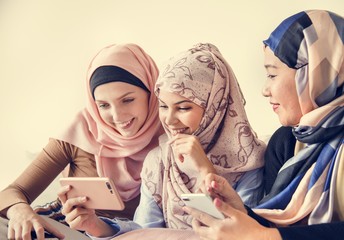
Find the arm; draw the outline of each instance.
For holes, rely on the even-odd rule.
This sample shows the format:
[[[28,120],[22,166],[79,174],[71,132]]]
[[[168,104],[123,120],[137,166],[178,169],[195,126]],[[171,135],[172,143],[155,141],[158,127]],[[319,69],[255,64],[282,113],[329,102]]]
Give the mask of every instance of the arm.
[[[0,193],[0,210],[2,215],[6,216],[7,210],[9,207],[18,203],[25,203],[29,204],[36,199],[55,178],[70,162],[71,156],[63,142],[52,139],[33,161],[15,181]]]
[[[244,204],[250,207],[253,207],[257,205],[263,196],[263,168],[259,168],[261,169],[256,169],[251,171],[245,172],[243,176],[240,179],[235,185],[234,188],[242,200]]]
[[[203,239],[207,240],[216,239],[221,239],[242,240],[240,239],[254,240],[258,239],[263,240],[283,240],[279,232],[276,228],[269,228],[261,225],[254,219],[245,213],[241,211],[234,208],[228,204],[222,201],[218,198],[215,198],[214,203],[217,209],[221,211],[226,217],[225,219],[216,219],[195,209],[186,207],[183,209],[194,217],[192,223],[193,228],[196,233]]]
[[[272,225],[266,220],[255,214],[247,207],[248,215],[234,208],[218,199],[214,199],[214,203],[217,208],[227,216],[227,218],[223,220],[216,219],[202,213],[194,209],[187,208],[186,211],[194,216],[193,225],[194,230],[204,239],[220,239],[224,237],[233,240],[247,239],[276,240],[319,240],[328,239],[339,240],[343,239],[344,233],[344,222],[338,222],[312,225],[279,227],[271,227]]]
[[[283,240],[303,240],[307,239],[318,240],[328,239],[339,240],[343,239],[344,233],[344,222],[338,222],[319,224],[311,225],[295,226],[277,227],[265,219],[256,214],[250,209],[246,207],[249,216],[256,220],[260,225],[277,229]]]
[[[141,228],[161,228],[165,227],[165,224],[162,212],[154,200],[146,185],[141,185],[141,196],[140,203],[134,215],[134,221],[119,218],[111,219],[102,217],[98,218],[96,215],[94,210],[81,207],[78,207],[88,200],[85,197],[81,196],[77,198],[73,198],[67,199],[66,194],[69,190],[68,186],[62,188],[58,195],[63,205],[63,213],[66,217],[66,221],[70,226],[71,228],[86,231],[88,236],[95,240],[102,239],[102,240],[111,239],[117,236],[130,231]]]
[[[14,182],[0,193],[0,204],[1,214],[9,219],[9,226],[8,228],[9,236],[21,235],[23,236],[28,233],[29,234],[32,228],[38,233],[42,227],[46,229],[57,236],[61,236],[62,235],[49,225],[35,213],[29,204],[40,194],[44,191],[44,190],[64,168],[69,162],[70,157],[68,157],[69,152],[66,150],[64,144],[52,139],[38,156]]]
[[[187,207],[183,209],[194,217],[192,225],[196,233],[203,239],[221,239],[228,236],[231,240],[240,239],[263,239],[261,240],[269,239],[280,240],[281,238],[277,229],[272,229],[259,224],[255,219],[247,214],[253,213],[251,209],[247,207],[245,207],[239,195],[231,186],[224,177],[214,174],[208,174],[205,180],[205,185],[209,194],[215,198],[214,202],[215,206],[228,218],[222,219],[216,219],[195,209],[187,208]]]
[[[215,196],[214,204],[227,218],[223,220],[216,219],[195,209],[185,208],[184,210],[194,216],[193,225],[194,230],[204,239],[216,239],[216,237],[226,237],[231,240],[240,239],[284,240],[327,239],[342,239],[344,232],[344,222],[338,222],[314,225],[278,227],[256,214],[248,207],[242,208],[242,203],[239,197],[224,178],[214,174],[209,174],[205,181],[207,186],[209,186],[208,190],[211,195]]]
[[[146,186],[146,185],[142,184],[141,187],[141,196],[140,203],[136,210],[134,217],[134,221],[139,224],[144,228],[165,228],[165,223],[163,214],[161,210],[154,199],[153,199],[152,195]]]
[[[107,240],[133,230],[141,228],[165,228],[165,222],[161,210],[156,203],[148,189],[145,185],[141,185],[141,194],[140,203],[136,210],[134,217],[134,221],[115,219],[109,220],[111,219],[100,218],[105,222],[111,226],[117,233],[109,238],[105,238],[103,239],[99,238],[95,238],[89,235],[93,239],[98,240]]]
[[[328,223],[320,224],[305,226],[292,226],[277,228],[281,235],[283,240],[303,240],[307,239],[318,240],[328,239],[335,240],[342,240],[344,235],[344,222],[336,222],[332,223]]]

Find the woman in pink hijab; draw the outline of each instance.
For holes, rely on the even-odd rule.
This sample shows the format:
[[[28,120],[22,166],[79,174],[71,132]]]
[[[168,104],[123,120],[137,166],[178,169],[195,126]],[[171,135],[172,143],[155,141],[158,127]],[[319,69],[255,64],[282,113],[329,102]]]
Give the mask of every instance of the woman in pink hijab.
[[[64,176],[83,177],[108,177],[113,180],[125,205],[125,209],[121,211],[95,211],[98,216],[132,218],[139,201],[141,180],[140,175],[144,158],[148,152],[158,144],[158,137],[163,131],[158,116],[158,102],[153,90],[158,74],[157,66],[151,57],[140,47],[134,44],[115,44],[104,48],[94,57],[88,69],[86,82],[87,90],[87,106],[79,112],[73,121],[60,136],[50,139],[48,144],[37,157],[17,179],[0,193],[0,209],[2,217],[8,218],[8,229],[2,226],[1,233],[9,239],[20,239],[34,231],[38,236],[43,237],[42,227],[59,238],[64,237],[57,230],[42,219],[38,214],[51,215],[57,220],[65,220],[61,212],[61,203],[57,200],[40,208],[32,209],[30,204],[63,170]]]

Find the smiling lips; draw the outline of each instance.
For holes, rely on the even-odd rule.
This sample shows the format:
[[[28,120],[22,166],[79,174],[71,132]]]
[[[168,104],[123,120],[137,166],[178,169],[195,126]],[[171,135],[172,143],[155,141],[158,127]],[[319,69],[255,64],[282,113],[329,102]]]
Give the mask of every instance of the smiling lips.
[[[281,104],[274,103],[270,103],[272,106],[273,111],[276,112],[280,105]]]
[[[124,129],[128,129],[132,124],[134,120],[134,118],[131,119],[131,120],[124,122],[119,123],[115,123],[116,126],[121,128]]]
[[[186,128],[174,129],[170,129],[171,134],[174,136],[180,133],[184,133],[188,128],[187,126]]]

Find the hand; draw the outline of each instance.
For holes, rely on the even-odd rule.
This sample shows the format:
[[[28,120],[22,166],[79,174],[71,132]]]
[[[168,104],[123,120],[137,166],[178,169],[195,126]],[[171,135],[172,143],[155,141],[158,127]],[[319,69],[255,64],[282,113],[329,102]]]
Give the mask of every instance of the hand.
[[[172,147],[174,154],[179,161],[183,163],[186,160],[191,161],[198,172],[205,176],[207,174],[211,172],[215,172],[213,165],[206,155],[201,144],[196,136],[185,134],[178,134],[170,139],[168,142]]]
[[[185,211],[193,216],[192,226],[195,232],[199,235],[201,239],[214,240],[225,240],[229,239],[234,240],[254,240],[258,239],[263,240],[282,240],[282,239],[277,229],[267,228],[261,225],[255,220],[244,213],[236,209],[216,198],[214,201],[215,206],[227,217],[222,220],[216,219],[207,214],[197,210],[188,207],[184,207]]]
[[[205,177],[203,189],[201,191],[205,193],[207,193],[215,199],[215,198],[219,198],[220,199],[232,207],[246,214],[247,214],[247,211],[239,195],[238,194],[232,187],[225,178],[216,174],[210,173]]]
[[[109,225],[97,217],[94,209],[88,209],[83,207],[84,203],[88,200],[86,196],[82,196],[73,198],[67,198],[67,194],[71,187],[72,186],[68,185],[61,188],[62,189],[58,192],[58,196],[62,204],[62,214],[65,215],[65,221],[69,224],[70,228],[78,230],[82,230],[87,232],[91,235],[97,237],[106,237],[115,235],[116,231]]]
[[[44,240],[44,229],[58,238],[62,240],[65,236],[63,234],[48,223],[36,213],[33,210],[27,203],[19,203],[10,207],[7,212],[7,217],[9,218],[8,227],[8,239],[16,239],[31,240],[31,232],[35,231],[38,240]]]

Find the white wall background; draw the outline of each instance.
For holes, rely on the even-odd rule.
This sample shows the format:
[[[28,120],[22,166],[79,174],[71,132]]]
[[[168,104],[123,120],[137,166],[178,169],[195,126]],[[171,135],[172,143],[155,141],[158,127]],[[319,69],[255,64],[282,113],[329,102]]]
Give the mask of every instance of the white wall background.
[[[140,45],[154,58],[158,65],[167,58],[199,42],[210,42],[217,45],[232,67],[240,83],[247,102],[247,113],[253,127],[259,135],[271,134],[280,124],[272,111],[267,99],[261,96],[261,88],[265,79],[265,72],[263,65],[262,42],[284,18],[299,11],[309,9],[325,9],[334,11],[344,16],[344,0],[290,0],[286,1],[270,0],[249,1],[245,0],[236,1],[230,0],[176,0],[172,1],[154,0],[0,0],[0,108],[1,112],[0,123],[0,189],[8,185],[29,163],[32,154],[44,147],[50,136],[74,115],[76,111],[84,106],[85,74],[89,61],[104,46],[114,43],[132,42]]]

